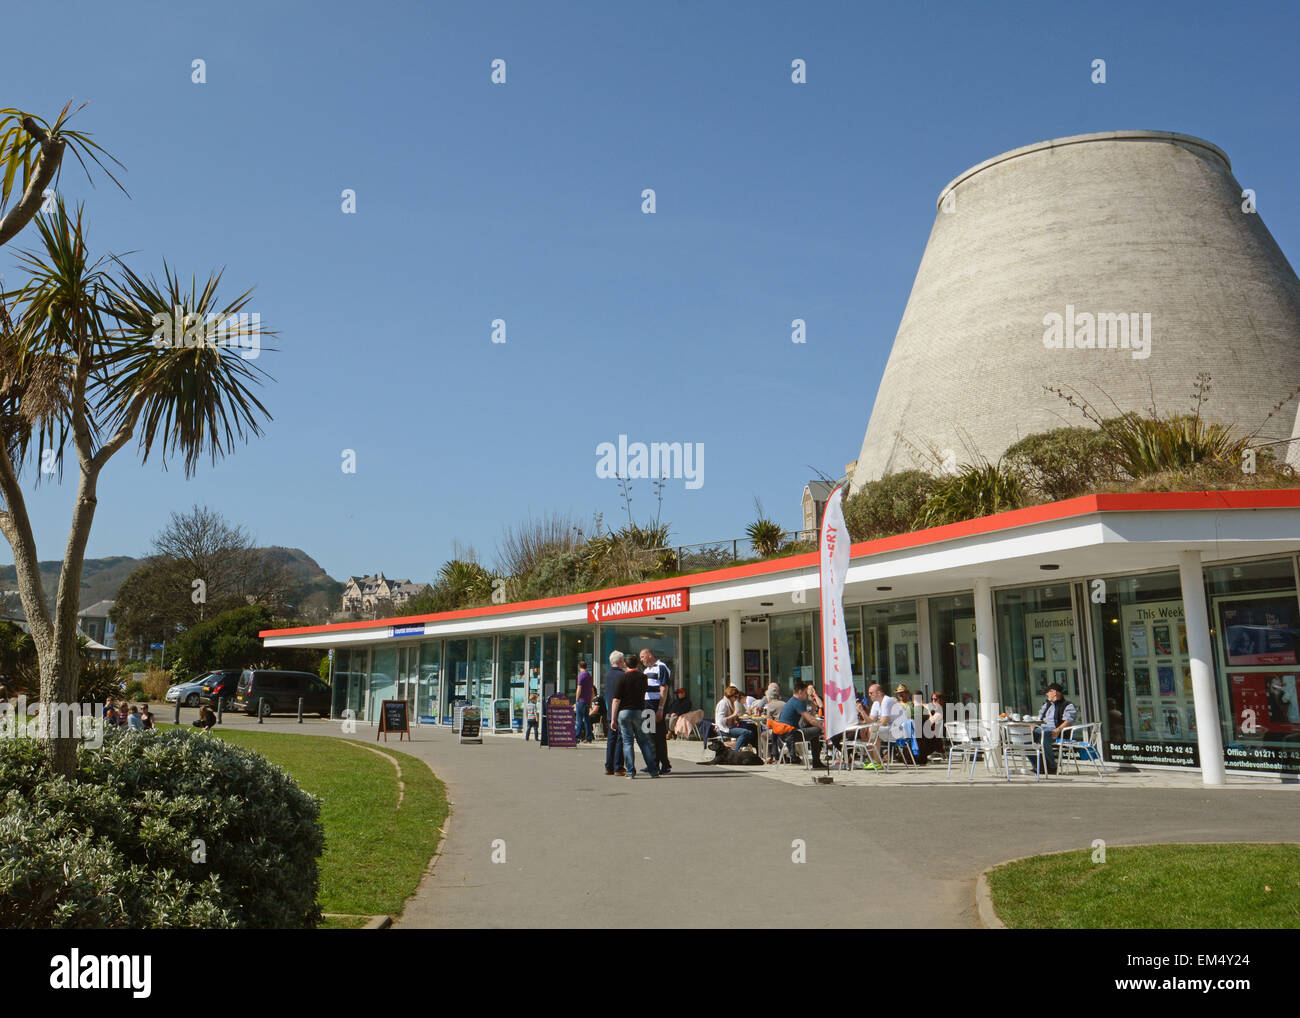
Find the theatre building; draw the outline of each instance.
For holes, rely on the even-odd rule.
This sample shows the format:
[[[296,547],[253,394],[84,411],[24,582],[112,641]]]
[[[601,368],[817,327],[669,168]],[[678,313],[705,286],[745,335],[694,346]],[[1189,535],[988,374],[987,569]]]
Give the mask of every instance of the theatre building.
[[[985,713],[1036,711],[1050,682],[1060,682],[1086,721],[1101,722],[1105,758],[1124,765],[1199,769],[1208,783],[1220,783],[1228,770],[1280,776],[1300,774],[1300,605],[1296,599],[1300,548],[1300,489],[1227,492],[1092,495],[854,545],[845,590],[848,638],[858,692],[874,681],[927,697],[935,690]],[[588,593],[416,617],[264,631],[264,645],[331,649],[335,715],[374,720],[383,699],[406,699],[420,724],[450,724],[456,701],[473,700],[499,729],[519,728],[527,692],[574,691],[580,660],[601,680],[612,650],[654,649],[695,704],[709,712],[729,682],[756,694],[773,681],[787,694],[795,677],[820,682],[818,556],[809,554]]]

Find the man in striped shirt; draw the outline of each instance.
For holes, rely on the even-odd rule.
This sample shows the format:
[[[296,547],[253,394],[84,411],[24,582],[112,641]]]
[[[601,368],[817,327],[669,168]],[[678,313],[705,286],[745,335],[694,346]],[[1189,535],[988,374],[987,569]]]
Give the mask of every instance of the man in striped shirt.
[[[667,751],[667,732],[663,713],[666,705],[665,692],[672,689],[672,675],[667,665],[658,659],[652,649],[644,648],[639,653],[642,670],[646,676],[647,686],[645,701],[646,708],[655,710],[655,722],[653,735],[656,758],[659,766],[659,773],[666,774],[671,772]]]

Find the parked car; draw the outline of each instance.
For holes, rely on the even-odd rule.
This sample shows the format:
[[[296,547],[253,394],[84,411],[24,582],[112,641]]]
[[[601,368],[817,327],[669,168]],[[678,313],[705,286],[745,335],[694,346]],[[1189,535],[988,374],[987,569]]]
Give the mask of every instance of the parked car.
[[[232,703],[235,698],[239,681],[243,671],[239,669],[227,669],[212,672],[203,683],[200,695],[200,702],[216,708],[218,698],[223,698],[227,704]]]
[[[204,672],[187,682],[174,684],[166,690],[165,698],[166,702],[171,703],[179,702],[189,707],[199,707],[203,686],[212,673]]]
[[[256,714],[260,701],[263,717],[278,712],[296,712],[299,698],[303,698],[303,713],[314,713],[328,719],[331,711],[331,688],[316,675],[308,672],[278,671],[245,669],[239,679],[235,697],[235,704],[251,716]]]

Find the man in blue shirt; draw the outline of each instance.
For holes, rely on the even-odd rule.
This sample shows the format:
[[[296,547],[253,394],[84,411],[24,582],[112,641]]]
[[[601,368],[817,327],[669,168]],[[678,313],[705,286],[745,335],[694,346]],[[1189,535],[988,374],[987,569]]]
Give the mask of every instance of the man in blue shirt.
[[[802,730],[808,742],[812,755],[812,765],[814,769],[826,769],[820,758],[823,728],[820,722],[809,706],[808,684],[799,679],[794,679],[792,697],[782,709],[779,718],[780,723],[793,726],[797,730],[780,737],[785,745],[790,749],[793,759],[793,745],[799,737],[798,730]]]

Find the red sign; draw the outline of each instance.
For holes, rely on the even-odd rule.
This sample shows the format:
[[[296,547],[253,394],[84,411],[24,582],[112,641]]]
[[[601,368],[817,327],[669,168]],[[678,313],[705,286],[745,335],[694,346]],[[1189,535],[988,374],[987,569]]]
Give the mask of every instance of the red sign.
[[[625,619],[689,611],[689,587],[673,590],[609,599],[588,603],[588,621],[594,624]]]

